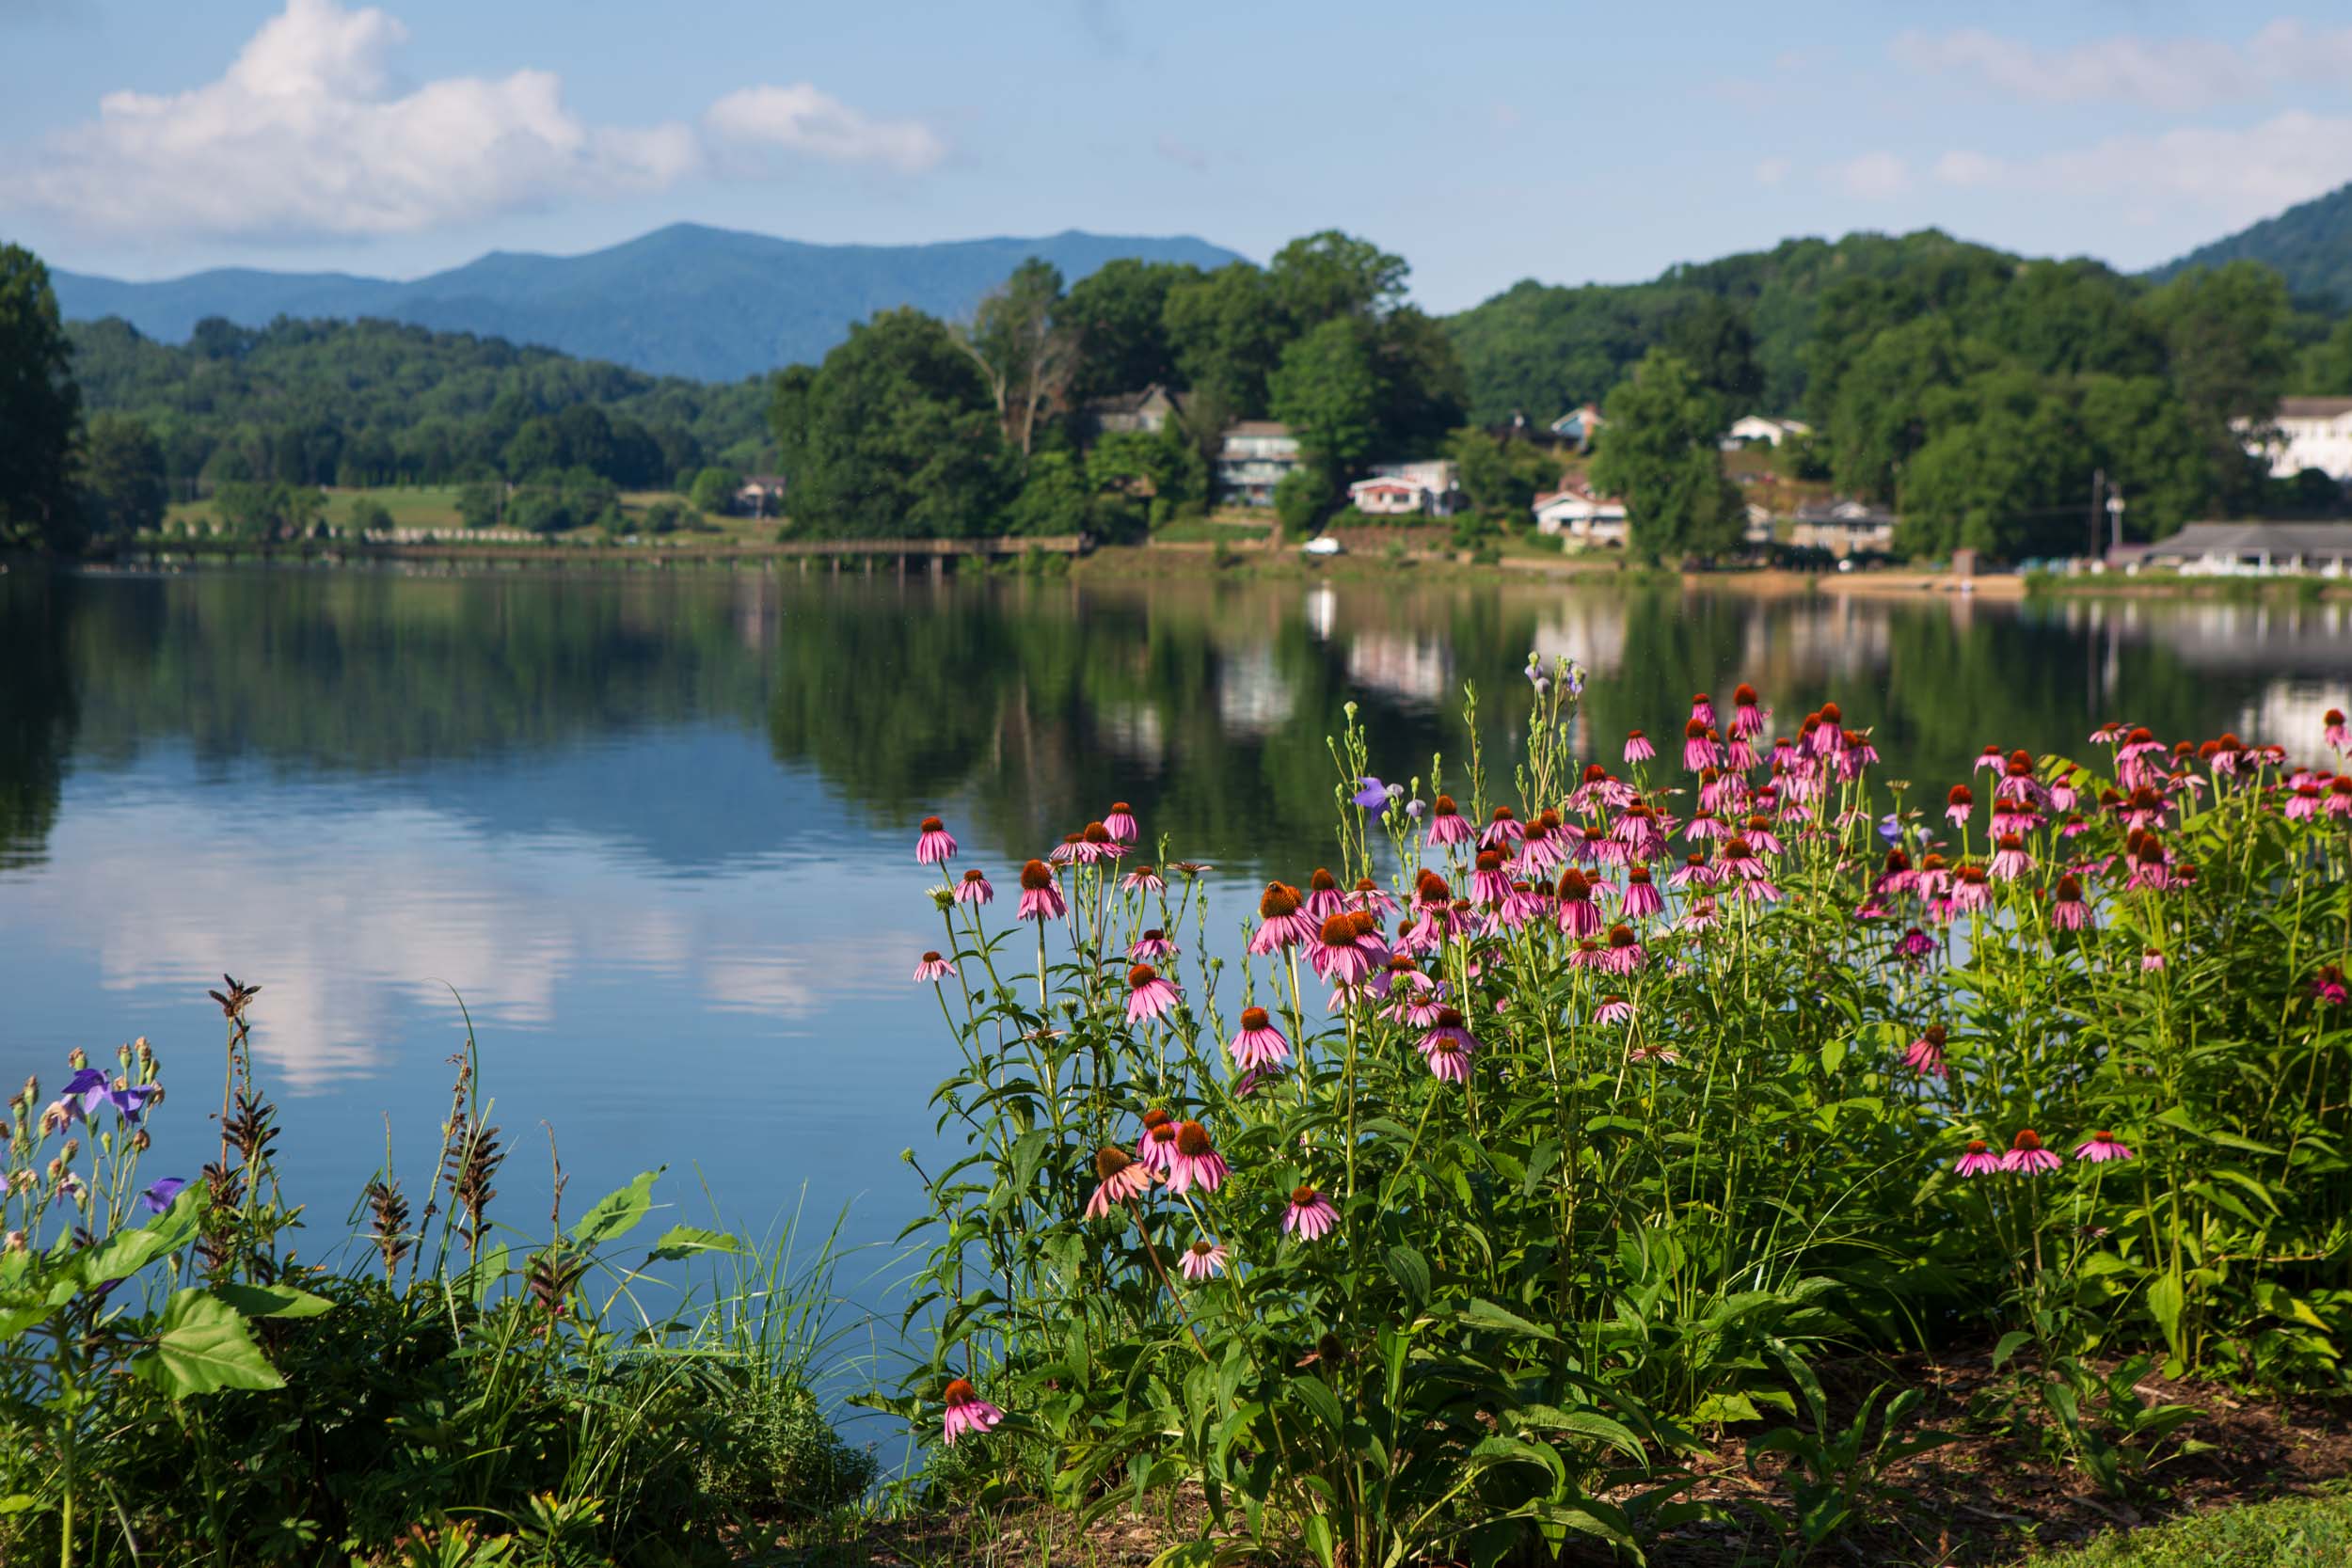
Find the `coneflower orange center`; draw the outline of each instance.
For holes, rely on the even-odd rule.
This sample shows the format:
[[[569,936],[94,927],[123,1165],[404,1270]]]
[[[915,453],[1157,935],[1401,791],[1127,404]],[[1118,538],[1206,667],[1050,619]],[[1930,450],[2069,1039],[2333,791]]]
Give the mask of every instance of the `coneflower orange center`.
[[[1176,1132],[1176,1142],[1179,1152],[1189,1157],[1197,1158],[1208,1155],[1213,1151],[1212,1140],[1202,1124],[1195,1121],[1187,1121],[1179,1125]]]

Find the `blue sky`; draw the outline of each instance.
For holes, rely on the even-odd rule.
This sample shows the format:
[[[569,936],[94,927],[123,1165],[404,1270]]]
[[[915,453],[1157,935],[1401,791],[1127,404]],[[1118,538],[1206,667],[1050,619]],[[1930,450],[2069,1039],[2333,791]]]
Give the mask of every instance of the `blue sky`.
[[[1061,230],[1200,235],[1261,258],[1296,233],[1340,226],[1406,256],[1422,303],[1457,309],[1519,279],[1621,280],[1793,235],[1932,226],[2030,253],[2088,253],[2137,268],[2352,179],[2352,5],[2280,11],[2105,0],[1976,6],[1506,3],[1449,8],[1373,0],[1081,0],[838,5],[709,0],[659,7],[605,0],[0,0],[0,231],[71,269],[151,278],[223,263],[417,276],[495,248],[580,251],[683,218],[822,242],[897,242]]]

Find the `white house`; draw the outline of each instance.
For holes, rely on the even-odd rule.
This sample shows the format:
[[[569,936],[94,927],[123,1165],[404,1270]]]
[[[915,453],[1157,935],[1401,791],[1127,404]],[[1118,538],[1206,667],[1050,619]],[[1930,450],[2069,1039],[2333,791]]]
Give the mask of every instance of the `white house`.
[[[1726,449],[1756,443],[1778,447],[1787,437],[1811,435],[1811,426],[1796,420],[1748,415],[1735,421],[1726,433],[1723,442]]]
[[[2174,566],[2183,575],[2244,576],[2311,574],[2339,578],[2352,572],[2352,523],[2198,522],[2148,547],[2139,559],[2148,563]]]
[[[1459,510],[1466,499],[1461,491],[1458,466],[1451,460],[1433,459],[1374,465],[1370,477],[1349,485],[1350,503],[1366,515],[1388,515],[1419,514],[1448,517]]]
[[[2340,481],[2352,481],[2352,397],[2290,397],[2281,399],[2269,428],[2240,420],[2235,426],[2250,451],[2267,460],[2272,476],[2286,479],[2306,468],[2316,468]]]
[[[1885,510],[1851,499],[1803,503],[1796,510],[1788,542],[1795,547],[1821,549],[1840,558],[1859,554],[1885,554],[1891,552],[1897,518]]]
[[[1226,430],[1215,467],[1217,489],[1223,497],[1248,506],[1271,505],[1275,484],[1301,462],[1299,443],[1285,425],[1273,421],[1254,420],[1238,422]]]
[[[1582,486],[1571,483],[1557,492],[1536,496],[1533,508],[1538,532],[1563,539],[1564,548],[1623,546],[1629,534],[1625,504],[1621,499],[1597,497]]]
[[[1350,483],[1349,488],[1350,504],[1358,511],[1370,515],[1394,515],[1425,514],[1430,511],[1431,494],[1425,485],[1408,479],[1376,476]]]

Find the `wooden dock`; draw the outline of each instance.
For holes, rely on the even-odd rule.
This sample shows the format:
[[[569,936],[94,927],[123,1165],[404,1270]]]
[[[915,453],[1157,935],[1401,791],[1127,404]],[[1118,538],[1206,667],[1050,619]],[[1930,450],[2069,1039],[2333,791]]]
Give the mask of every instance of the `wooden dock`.
[[[506,565],[620,566],[749,565],[789,562],[803,570],[891,570],[901,576],[916,566],[944,576],[957,561],[1016,559],[1033,554],[1077,557],[1090,553],[1096,541],[1083,533],[1058,536],[1001,536],[963,539],[828,539],[625,545],[469,543],[461,539],[406,543],[367,542],[333,538],[275,541],[211,539],[92,545],[82,559],[127,566],[156,566],[246,560],[332,563],[371,561]]]

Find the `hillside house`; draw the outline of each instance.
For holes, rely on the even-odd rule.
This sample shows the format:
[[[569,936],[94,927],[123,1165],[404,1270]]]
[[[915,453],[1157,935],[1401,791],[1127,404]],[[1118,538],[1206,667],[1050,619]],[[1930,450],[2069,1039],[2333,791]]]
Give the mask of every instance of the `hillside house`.
[[[1248,420],[1226,429],[1215,466],[1216,486],[1221,498],[1245,506],[1266,506],[1272,503],[1274,488],[1283,476],[1298,467],[1301,461],[1299,444],[1284,423]]]
[[[1561,538],[1564,549],[1624,546],[1629,530],[1626,508],[1622,499],[1598,497],[1581,484],[1568,483],[1561,491],[1536,496],[1533,507],[1537,531],[1544,535]]]
[[[1139,390],[1091,400],[1082,407],[1082,420],[1089,436],[1118,433],[1160,434],[1180,413],[1178,395],[1156,383]]]
[[[785,476],[773,474],[746,475],[734,496],[732,509],[737,515],[763,518],[782,515],[786,487]]]
[[[2234,425],[2250,452],[2265,459],[2273,477],[2289,478],[2307,468],[2317,469],[2341,482],[2352,481],[2352,397],[2290,397],[2281,399],[2272,422],[2265,428],[2242,420]]]
[[[1733,422],[1725,434],[1723,444],[1727,449],[1755,444],[1777,447],[1789,437],[1811,435],[1811,427],[1803,421],[1788,419],[1748,415]]]
[[[1523,410],[1515,409],[1508,420],[1485,427],[1487,434],[1501,442],[1522,441],[1541,449],[1551,450],[1567,448],[1579,444],[1549,427],[1531,420]]]
[[[1796,510],[1788,543],[1797,548],[1824,550],[1836,557],[1892,553],[1897,516],[1883,508],[1850,499],[1802,503]]]
[[[1549,427],[1555,436],[1575,444],[1580,451],[1588,450],[1606,421],[1598,405],[1587,403],[1553,420]]]
[[[1375,465],[1371,476],[1349,485],[1350,504],[1369,515],[1425,515],[1439,517],[1454,515],[1468,500],[1460,487],[1458,466],[1450,460],[1434,459]]]
[[[2207,521],[2191,524],[2137,554],[2141,563],[2174,567],[2185,576],[2265,576],[2308,574],[2338,578],[2352,573],[2352,523],[2221,522]]]

